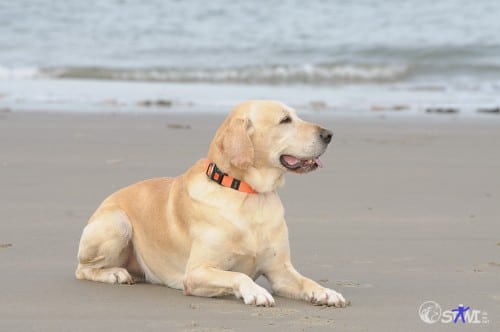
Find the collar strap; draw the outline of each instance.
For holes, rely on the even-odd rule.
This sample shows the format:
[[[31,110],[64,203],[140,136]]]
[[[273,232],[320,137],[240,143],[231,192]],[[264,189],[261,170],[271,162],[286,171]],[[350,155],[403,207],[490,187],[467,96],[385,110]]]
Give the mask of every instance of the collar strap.
[[[236,179],[221,171],[216,165],[216,164],[207,159],[205,162],[206,171],[205,172],[208,177],[222,186],[226,187],[231,188],[238,191],[247,193],[256,194],[257,192],[247,183],[243,181]]]

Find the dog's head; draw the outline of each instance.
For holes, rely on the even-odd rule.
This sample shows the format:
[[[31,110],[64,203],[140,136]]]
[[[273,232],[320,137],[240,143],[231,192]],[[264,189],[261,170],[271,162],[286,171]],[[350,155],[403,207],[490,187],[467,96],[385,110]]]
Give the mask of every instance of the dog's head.
[[[249,101],[236,106],[217,132],[209,150],[209,159],[213,160],[223,171],[233,176],[243,179],[260,192],[272,191],[283,182],[282,175],[286,172],[305,173],[317,169],[321,164],[319,158],[325,151],[332,138],[332,132],[317,125],[301,120],[293,109],[281,103],[273,101]]]

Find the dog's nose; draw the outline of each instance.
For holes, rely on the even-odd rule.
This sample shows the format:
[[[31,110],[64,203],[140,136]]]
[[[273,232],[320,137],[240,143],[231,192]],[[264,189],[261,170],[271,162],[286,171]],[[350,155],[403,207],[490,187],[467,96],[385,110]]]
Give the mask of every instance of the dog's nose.
[[[321,129],[320,133],[320,137],[324,143],[328,144],[329,142],[330,144],[333,134],[330,130],[325,129]]]

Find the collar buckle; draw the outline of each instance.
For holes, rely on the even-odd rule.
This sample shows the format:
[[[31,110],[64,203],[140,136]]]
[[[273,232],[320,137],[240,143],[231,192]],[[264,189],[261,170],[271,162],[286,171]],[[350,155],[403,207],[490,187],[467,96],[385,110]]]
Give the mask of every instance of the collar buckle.
[[[222,184],[223,178],[228,175],[227,174],[223,172],[217,167],[215,163],[211,162],[208,166],[207,168],[206,175],[212,180],[218,183],[218,184]]]

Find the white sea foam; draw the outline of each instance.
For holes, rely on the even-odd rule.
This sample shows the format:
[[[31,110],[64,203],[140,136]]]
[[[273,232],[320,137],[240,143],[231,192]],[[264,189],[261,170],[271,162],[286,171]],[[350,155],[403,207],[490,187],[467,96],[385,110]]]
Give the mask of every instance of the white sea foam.
[[[32,67],[23,67],[11,68],[5,67],[0,65],[0,80],[26,79],[36,78],[40,76],[40,72],[39,69]]]
[[[78,80],[58,80],[41,78],[34,80],[0,80],[0,109],[39,111],[37,110],[72,112],[165,112],[171,111],[198,112],[229,112],[234,105],[246,99],[274,99],[283,101],[301,112],[320,112],[324,114],[380,115],[389,112],[394,115],[426,114],[426,108],[453,108],[459,110],[459,115],[476,114],[480,108],[496,108],[500,103],[500,93],[492,93],[488,90],[464,91],[458,88],[430,89],[426,87],[416,88],[412,86],[371,84],[363,85],[343,85],[333,88],[329,86],[298,85],[248,85],[236,84],[141,82]]]

